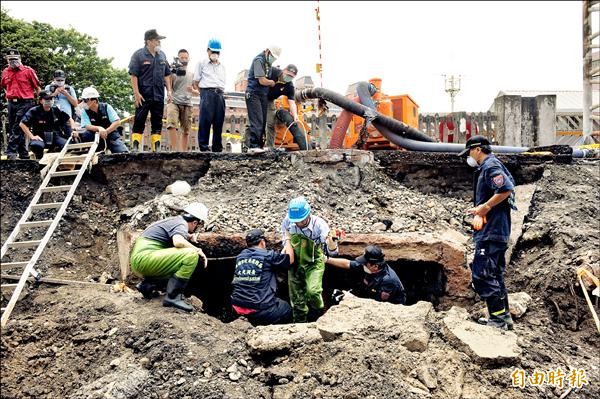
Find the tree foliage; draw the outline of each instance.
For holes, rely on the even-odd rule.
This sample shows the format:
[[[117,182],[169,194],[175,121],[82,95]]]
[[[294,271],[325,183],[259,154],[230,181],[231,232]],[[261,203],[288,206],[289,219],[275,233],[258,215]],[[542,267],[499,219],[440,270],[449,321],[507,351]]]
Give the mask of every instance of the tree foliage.
[[[125,111],[133,113],[133,95],[128,74],[125,69],[114,68],[111,64],[113,58],[102,58],[98,56],[96,48],[98,40],[92,36],[79,32],[72,28],[66,29],[54,27],[48,24],[35,21],[31,23],[10,17],[7,10],[2,7],[0,28],[2,40],[2,51],[8,48],[17,48],[20,52],[23,64],[32,67],[36,72],[42,84],[42,88],[53,80],[53,72],[58,69],[64,70],[67,75],[67,83],[75,88],[78,98],[85,87],[94,85],[100,93],[102,101],[111,104],[121,116]]]

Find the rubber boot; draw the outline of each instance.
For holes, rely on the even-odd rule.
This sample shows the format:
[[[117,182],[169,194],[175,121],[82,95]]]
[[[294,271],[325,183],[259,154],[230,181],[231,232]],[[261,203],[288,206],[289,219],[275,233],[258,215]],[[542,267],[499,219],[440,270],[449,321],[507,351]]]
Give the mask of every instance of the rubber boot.
[[[160,295],[159,291],[165,291],[167,284],[168,280],[164,279],[149,278],[145,278],[136,285],[136,289],[141,293],[145,299],[152,299],[157,297]]]
[[[490,315],[485,324],[485,325],[497,328],[504,330],[508,330],[507,318],[510,318],[510,314],[506,310],[504,306],[504,298],[500,297],[491,297],[486,300],[489,315]],[[483,320],[481,319],[477,321],[482,324]]]
[[[307,322],[313,322],[320,318],[325,312],[325,308],[317,309],[309,308],[309,310],[307,316]]]
[[[167,286],[167,293],[163,301],[163,306],[170,307],[172,306],[185,311],[190,312],[194,309],[192,306],[184,301],[183,292],[189,280],[184,280],[174,276],[169,279]]]
[[[138,152],[142,149],[142,144],[143,134],[139,133],[132,133],[131,136],[131,140],[132,152]]]
[[[160,152],[160,146],[161,134],[152,134],[151,137],[151,142],[152,152]]]
[[[505,313],[498,316],[501,319],[506,323],[507,330],[514,330],[514,323],[512,318],[510,314],[509,308],[508,297],[506,296],[501,299],[504,306]],[[486,317],[479,318],[477,322],[484,325],[489,325],[489,321],[493,319],[490,315],[490,318],[484,318]],[[491,316],[491,313],[488,305],[488,311]]]

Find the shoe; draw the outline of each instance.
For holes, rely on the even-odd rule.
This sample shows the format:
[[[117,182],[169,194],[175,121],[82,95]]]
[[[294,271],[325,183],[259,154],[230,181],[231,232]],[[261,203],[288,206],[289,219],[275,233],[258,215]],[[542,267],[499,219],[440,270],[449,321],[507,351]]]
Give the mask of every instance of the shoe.
[[[509,330],[513,330],[512,321],[510,314],[506,313],[501,315],[495,316],[492,315],[487,321],[486,325],[489,326],[501,329],[506,331]],[[510,319],[511,326],[509,327],[508,319],[509,321]]]
[[[185,302],[184,298],[183,293],[188,282],[188,280],[184,280],[174,276],[169,279],[167,286],[167,293],[163,301],[163,306],[168,307],[175,307],[182,310],[189,312],[193,311],[193,306]]]
[[[249,154],[255,154],[267,152],[266,151],[264,148],[257,147],[255,148],[249,148],[247,152]]]
[[[505,307],[506,299],[505,297],[491,297],[486,300],[488,311],[490,317],[487,319],[481,317],[478,321],[479,324],[484,324],[488,326],[499,328],[503,330],[511,330],[514,328],[514,324],[509,312]]]
[[[136,289],[142,294],[144,298],[149,300],[159,296],[158,292],[157,291],[157,287],[155,284],[151,283],[146,279],[144,279],[136,285]]]
[[[7,154],[7,160],[16,160],[18,159],[18,155],[16,154]]]

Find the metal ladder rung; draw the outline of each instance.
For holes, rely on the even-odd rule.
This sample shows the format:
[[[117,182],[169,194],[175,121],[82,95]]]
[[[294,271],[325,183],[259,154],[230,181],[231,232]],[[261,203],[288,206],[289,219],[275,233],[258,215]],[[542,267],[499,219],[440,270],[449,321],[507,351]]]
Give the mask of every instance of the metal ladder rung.
[[[0,263],[0,267],[3,268],[10,268],[15,267],[26,266],[29,262],[27,261],[25,262],[4,262]]]
[[[32,210],[46,209],[59,208],[61,207],[63,203],[61,202],[52,202],[48,203],[40,203],[32,205],[31,206]]]
[[[78,149],[83,149],[91,147],[94,143],[95,142],[84,142],[86,143],[81,143],[71,144],[67,146],[67,150]]]
[[[75,170],[63,171],[54,172],[49,175],[52,177],[72,176],[73,176],[78,174],[80,170],[81,169],[79,169]]]
[[[35,227],[41,227],[48,226],[54,221],[52,220],[43,220],[41,221],[35,221],[20,223],[19,226],[22,227],[30,228]]]
[[[0,308],[0,311],[3,312],[6,310],[6,307],[2,307],[4,308]]]
[[[82,161],[86,159],[88,155],[87,154],[85,155],[71,156],[60,158],[59,161],[61,163],[66,163],[72,161]]]
[[[7,244],[8,248],[25,248],[38,246],[42,241],[43,240],[33,240],[31,241],[21,241],[9,243]]]
[[[60,186],[53,186],[41,188],[40,191],[41,193],[56,192],[60,192],[67,191],[71,189],[72,185],[64,185]]]

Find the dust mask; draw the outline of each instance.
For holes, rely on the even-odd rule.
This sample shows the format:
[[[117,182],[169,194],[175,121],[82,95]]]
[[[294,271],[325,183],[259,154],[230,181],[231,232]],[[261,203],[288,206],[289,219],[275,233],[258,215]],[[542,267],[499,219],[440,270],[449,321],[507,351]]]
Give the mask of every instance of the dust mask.
[[[274,64],[272,63],[276,60],[276,56],[275,58],[271,53],[267,58],[267,62],[269,65]]]
[[[154,50],[155,50],[156,53],[159,53],[161,51],[161,47],[160,46],[156,46]]]
[[[13,59],[9,60],[9,65],[10,67],[15,69],[20,67],[21,63],[19,59]]]
[[[54,100],[43,100],[43,102],[42,102],[44,106],[48,107],[52,107],[54,104]]]
[[[472,167],[474,167],[474,168],[479,166],[477,162],[473,157],[469,156],[467,158],[467,164]]]
[[[209,57],[210,61],[213,62],[217,62],[219,58],[219,54],[213,53],[211,53]]]
[[[287,83],[292,82],[294,78],[293,77],[288,75],[284,75],[283,78],[283,82]]]
[[[363,271],[367,274],[373,274],[373,272],[365,265],[363,265]]]

